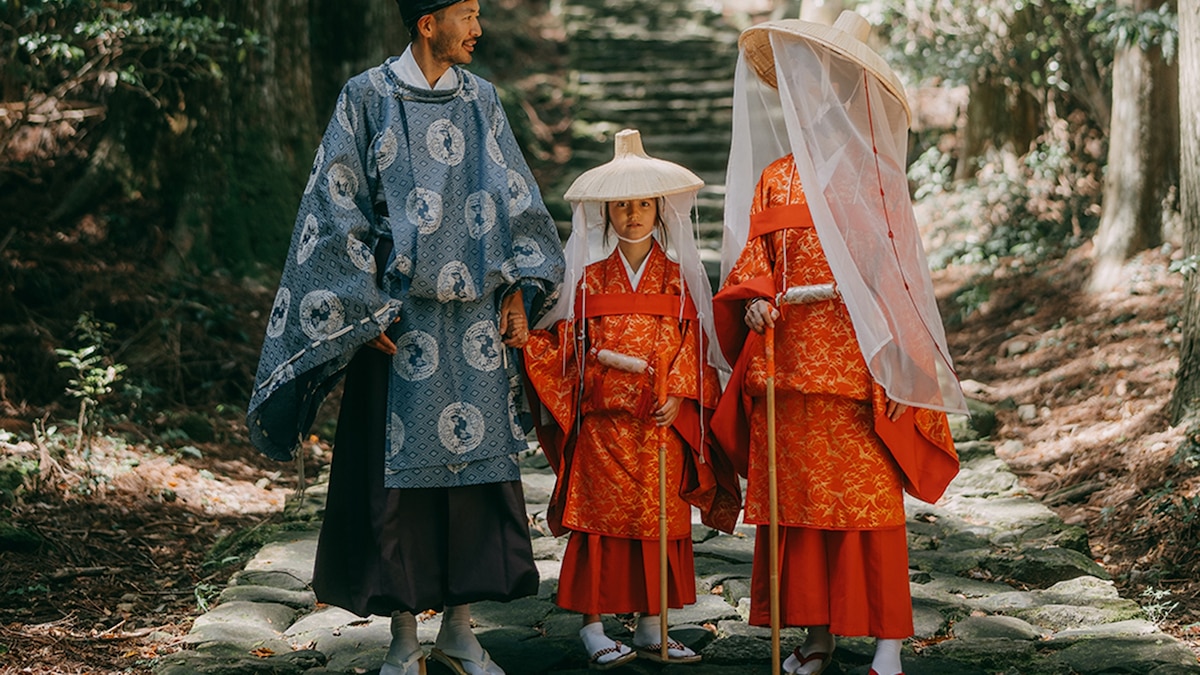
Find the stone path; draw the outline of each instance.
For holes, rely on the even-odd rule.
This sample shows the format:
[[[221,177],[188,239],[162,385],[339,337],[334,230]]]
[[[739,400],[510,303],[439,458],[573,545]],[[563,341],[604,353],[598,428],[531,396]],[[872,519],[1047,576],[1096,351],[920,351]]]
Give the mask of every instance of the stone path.
[[[963,470],[938,505],[907,502],[916,637],[904,646],[907,675],[1092,675],[1126,673],[1145,675],[1200,674],[1200,665],[1186,645],[1161,632],[1136,602],[1120,597],[1106,572],[1089,557],[1086,531],[1066,524],[1024,491],[989,442],[959,442]],[[377,673],[390,640],[387,618],[362,619],[337,608],[317,605],[309,586],[325,486],[316,485],[289,512],[288,528],[263,547],[230,583],[211,610],[197,619],[186,641],[191,649],[161,659],[154,668],[157,675],[269,673],[281,674]],[[661,667],[639,659],[613,673],[765,674],[769,669],[769,631],[746,624],[754,530],[745,526],[733,535],[720,534],[698,523],[693,529],[699,602],[670,614],[673,635],[703,654],[703,664]],[[509,603],[473,604],[479,639],[510,675],[587,672],[586,655],[578,639],[579,616],[557,608],[553,602],[565,541],[535,533],[533,548],[543,580],[538,595]],[[537,528],[544,528],[544,513],[554,478],[539,454],[531,453],[522,464],[529,517]],[[874,644],[869,639],[842,639],[826,675],[867,675]],[[440,624],[440,614],[419,623],[422,643],[431,645]],[[629,631],[617,618],[605,617],[608,634],[628,641]],[[784,630],[784,650],[802,641],[801,629]],[[431,661],[429,675],[447,672]]]

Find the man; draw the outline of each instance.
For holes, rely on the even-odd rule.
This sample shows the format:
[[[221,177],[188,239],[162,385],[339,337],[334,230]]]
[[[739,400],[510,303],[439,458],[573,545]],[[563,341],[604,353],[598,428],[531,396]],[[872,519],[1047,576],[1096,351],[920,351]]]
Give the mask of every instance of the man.
[[[965,412],[965,403],[955,378],[911,206],[904,169],[909,114],[903,90],[888,65],[865,44],[870,28],[859,15],[845,11],[833,27],[792,20],[757,25],[743,32],[735,91],[734,131],[727,190],[723,290],[713,299],[722,345],[735,370],[714,419],[714,433],[747,479],[745,522],[759,525],[752,582],[750,622],[763,626],[771,621],[768,544],[770,512],[767,421],[774,414],[778,494],[780,624],[807,627],[807,639],[782,663],[785,672],[809,675],[826,670],[832,661],[836,635],[877,637],[871,675],[900,674],[900,649],[913,629],[902,491],[935,502],[958,469],[945,411]],[[768,386],[775,387],[774,410],[765,403]],[[771,339],[779,345],[768,363],[766,345]]]
[[[469,602],[508,599],[533,594],[538,587],[516,457],[527,446],[519,414],[521,398],[519,351],[528,337],[528,311],[537,314],[561,281],[563,262],[558,234],[511,132],[493,85],[458,67],[470,63],[480,33],[478,0],[397,0],[413,42],[405,53],[348,81],[340,96],[302,199],[293,241],[270,320],[248,418],[252,440],[266,455],[289,458],[339,374],[346,373],[325,517],[312,584],[320,600],[362,615],[391,615],[393,640],[381,672],[387,675],[424,672],[425,656],[417,640],[414,613],[446,609],[432,656],[456,672],[502,674],[470,630]]]

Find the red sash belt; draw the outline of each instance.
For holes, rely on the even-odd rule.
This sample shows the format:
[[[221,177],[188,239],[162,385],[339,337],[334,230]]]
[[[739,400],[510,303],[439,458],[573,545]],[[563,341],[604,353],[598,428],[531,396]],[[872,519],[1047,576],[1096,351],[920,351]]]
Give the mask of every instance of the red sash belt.
[[[685,296],[683,303],[683,312],[680,311],[680,296],[668,294],[617,293],[579,295],[576,301],[576,317],[589,318],[608,315],[631,314],[642,314],[695,320],[698,315],[691,297]]]
[[[810,228],[815,226],[807,203],[780,206],[772,207],[751,215],[749,236],[750,240],[779,230],[791,228]]]

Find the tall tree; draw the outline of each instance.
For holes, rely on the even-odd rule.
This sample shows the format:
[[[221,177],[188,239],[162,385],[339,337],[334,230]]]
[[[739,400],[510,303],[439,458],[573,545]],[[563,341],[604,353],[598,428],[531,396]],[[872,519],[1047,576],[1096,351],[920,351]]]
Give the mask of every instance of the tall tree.
[[[307,173],[318,136],[309,59],[309,0],[251,0],[230,4],[227,20],[254,30],[258,43],[245,51],[242,57],[224,65],[232,71],[220,86],[197,93],[187,113],[197,117],[192,137],[178,148],[190,156],[176,163],[180,200],[174,220],[172,253],[162,260],[167,269],[195,264],[224,266],[245,272],[257,261],[277,260],[290,235],[298,189]]]
[[[1194,84],[1200,81],[1200,2],[1186,1],[1181,4],[1179,15],[1179,74],[1181,83],[1192,83],[1180,88],[1181,125],[1180,130],[1182,163],[1180,179],[1181,209],[1184,252],[1187,260],[1196,261],[1200,256],[1200,89]],[[1182,339],[1177,380],[1170,407],[1173,425],[1185,420],[1194,422],[1200,414],[1200,272],[1194,270],[1185,276]]]
[[[1122,36],[1115,54],[1109,147],[1103,199],[1103,214],[1095,239],[1094,266],[1088,289],[1095,292],[1113,288],[1123,263],[1133,254],[1161,243],[1164,207],[1178,179],[1179,165],[1179,81],[1177,64],[1164,50],[1163,44],[1140,39],[1144,31],[1130,30]],[[1118,5],[1140,19],[1153,20],[1162,0],[1120,0]],[[1174,0],[1167,4],[1174,9]]]

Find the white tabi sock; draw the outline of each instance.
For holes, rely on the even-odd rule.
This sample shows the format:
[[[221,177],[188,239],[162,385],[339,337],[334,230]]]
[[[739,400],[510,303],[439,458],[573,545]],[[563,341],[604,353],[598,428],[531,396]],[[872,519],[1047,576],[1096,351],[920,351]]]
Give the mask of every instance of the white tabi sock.
[[[807,627],[807,634],[805,642],[800,648],[800,653],[805,656],[809,656],[815,653],[824,653],[831,656],[836,648],[836,640],[825,625]],[[802,666],[800,661],[794,653],[787,656],[781,667],[785,673],[793,673],[801,675],[810,675],[819,671],[827,661],[814,659],[809,661]]]
[[[902,673],[902,665],[900,655],[903,641],[896,639],[878,639],[874,658],[871,667],[880,675],[898,675]]]
[[[406,611],[396,611],[391,617],[391,623],[390,627],[392,638],[384,664],[379,675],[410,675],[417,672],[417,661],[413,660],[413,656],[422,651],[417,636],[417,621],[414,615]],[[411,660],[411,664],[406,670],[405,665]]]
[[[640,648],[648,646],[661,645],[661,628],[659,615],[643,615],[639,619],[633,640],[634,644]],[[668,658],[684,658],[696,654],[693,650],[668,637]]]
[[[471,675],[504,675],[504,671],[486,656],[486,652],[472,631],[471,622],[470,606],[465,604],[456,606],[447,606],[442,619],[442,624],[435,642],[435,647],[449,655],[461,659],[463,668]],[[476,664],[487,661],[486,667],[481,668]]]
[[[611,639],[604,633],[602,622],[596,621],[585,625],[580,629],[579,634],[590,659],[594,657],[599,652],[612,649],[594,660],[599,664],[605,664],[630,653],[632,649]]]

